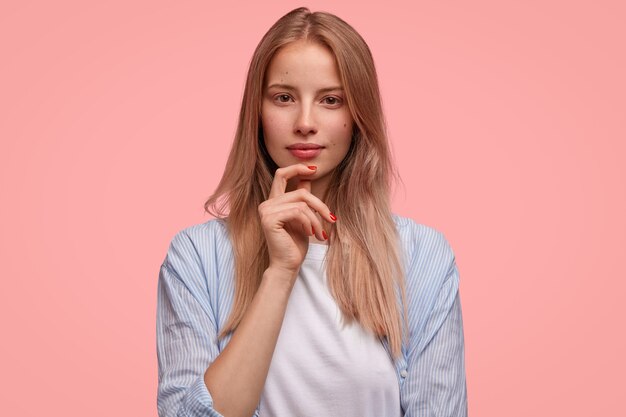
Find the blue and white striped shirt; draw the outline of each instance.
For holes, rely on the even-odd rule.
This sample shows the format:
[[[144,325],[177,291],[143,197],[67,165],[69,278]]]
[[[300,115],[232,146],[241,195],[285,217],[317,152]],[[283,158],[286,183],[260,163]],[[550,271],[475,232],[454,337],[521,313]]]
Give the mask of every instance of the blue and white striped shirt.
[[[207,368],[230,341],[230,335],[219,341],[217,335],[226,322],[232,307],[234,291],[234,257],[226,226],[221,219],[213,219],[204,223],[191,226],[179,232],[173,237],[159,273],[156,328],[157,334],[158,380],[157,404],[159,417],[224,417],[213,408],[212,397],[204,382],[204,374]],[[463,326],[459,290],[459,275],[453,251],[442,233],[433,228],[415,222],[411,219],[392,214],[402,245],[406,282],[409,333],[408,344],[402,347],[402,354],[395,362],[400,392],[400,404],[405,417],[458,417],[467,416],[467,395],[465,369]],[[383,338],[382,343],[389,353],[387,341]],[[253,416],[260,415],[258,407]]]

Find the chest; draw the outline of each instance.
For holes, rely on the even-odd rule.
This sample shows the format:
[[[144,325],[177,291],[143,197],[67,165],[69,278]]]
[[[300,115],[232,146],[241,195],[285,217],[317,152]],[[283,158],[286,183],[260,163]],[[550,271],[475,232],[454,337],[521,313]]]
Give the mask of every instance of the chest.
[[[269,370],[261,400],[260,411],[262,416],[303,415],[372,416],[400,416],[399,385],[394,364],[378,337],[367,331],[357,322],[348,323],[343,320],[342,315],[327,287],[327,280],[320,262],[305,261],[292,292]]]

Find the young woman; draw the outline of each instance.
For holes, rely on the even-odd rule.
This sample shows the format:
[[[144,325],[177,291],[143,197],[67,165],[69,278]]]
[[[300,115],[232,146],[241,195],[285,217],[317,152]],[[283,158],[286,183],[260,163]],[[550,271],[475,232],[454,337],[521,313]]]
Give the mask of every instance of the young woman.
[[[299,7],[278,20],[263,37],[251,60],[237,132],[222,180],[204,207],[217,218],[185,229],[174,236],[158,276],[157,345],[159,371],[158,404],[159,416],[336,416],[347,417],[466,416],[467,410],[463,328],[459,292],[459,276],[452,250],[441,232],[390,212],[389,193],[393,173],[374,63],[367,44],[350,25],[334,15]]]

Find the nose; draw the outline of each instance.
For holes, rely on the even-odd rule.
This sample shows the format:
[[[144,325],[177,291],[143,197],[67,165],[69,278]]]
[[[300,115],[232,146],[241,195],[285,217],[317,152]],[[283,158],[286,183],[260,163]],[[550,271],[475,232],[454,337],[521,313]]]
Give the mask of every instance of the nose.
[[[303,104],[300,108],[297,118],[295,122],[295,132],[305,136],[317,132],[317,128],[314,119],[312,105]]]

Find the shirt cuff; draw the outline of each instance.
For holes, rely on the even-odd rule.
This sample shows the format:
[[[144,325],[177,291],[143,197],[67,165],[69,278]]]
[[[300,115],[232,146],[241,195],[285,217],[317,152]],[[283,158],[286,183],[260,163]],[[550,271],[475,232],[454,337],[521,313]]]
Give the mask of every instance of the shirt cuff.
[[[214,410],[212,397],[209,392],[204,381],[204,376],[202,373],[188,389],[183,403],[184,416],[194,417],[196,416],[225,417]]]

